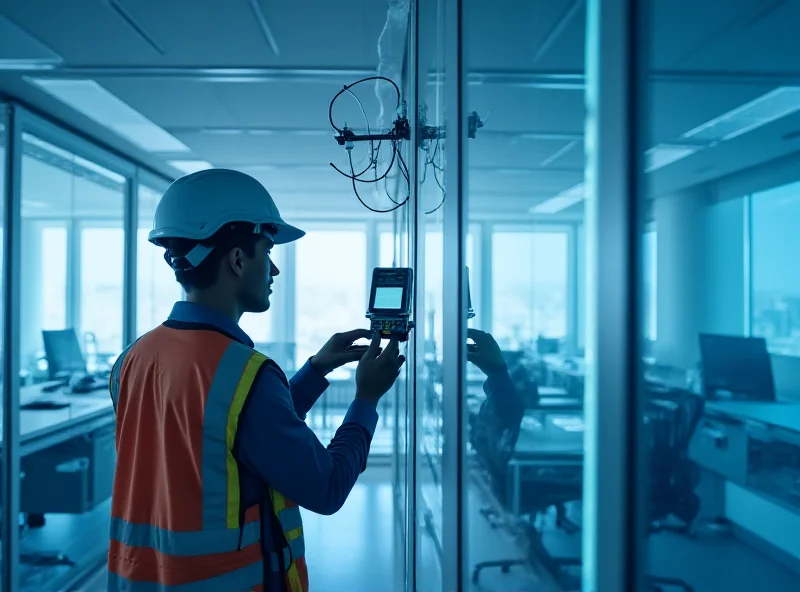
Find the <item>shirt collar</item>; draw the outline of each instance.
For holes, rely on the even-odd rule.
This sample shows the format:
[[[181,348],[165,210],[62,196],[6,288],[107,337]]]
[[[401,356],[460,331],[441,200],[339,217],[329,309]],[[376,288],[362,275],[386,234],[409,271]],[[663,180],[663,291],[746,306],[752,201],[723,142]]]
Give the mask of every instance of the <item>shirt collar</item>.
[[[204,305],[192,302],[182,301],[176,302],[169,317],[169,320],[193,323],[199,323],[211,325],[227,333],[236,338],[249,347],[253,348],[254,344],[250,337],[242,330],[240,326],[224,315],[216,310]]]

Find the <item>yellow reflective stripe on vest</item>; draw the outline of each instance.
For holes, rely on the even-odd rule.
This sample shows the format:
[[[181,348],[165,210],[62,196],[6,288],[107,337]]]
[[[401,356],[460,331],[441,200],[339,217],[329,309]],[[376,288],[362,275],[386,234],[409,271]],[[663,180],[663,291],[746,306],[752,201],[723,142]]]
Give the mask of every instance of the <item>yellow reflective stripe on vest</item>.
[[[257,352],[253,352],[244,369],[236,389],[228,412],[226,432],[227,452],[226,460],[227,476],[227,501],[226,522],[228,528],[235,528],[239,526],[240,501],[240,491],[238,465],[233,455],[233,451],[240,415],[245,402],[260,368],[268,360],[265,356]]]
[[[270,488],[270,496],[274,512],[280,523],[290,549],[297,547],[292,542],[303,540],[303,531],[301,523],[299,507],[295,506],[291,507],[287,507],[286,500],[282,494],[273,488]],[[300,556],[293,556],[291,564],[287,570],[286,574],[290,588],[290,592],[304,592],[302,584],[296,563]]]
[[[304,592],[296,564],[293,562],[287,572],[290,588],[290,592]]]

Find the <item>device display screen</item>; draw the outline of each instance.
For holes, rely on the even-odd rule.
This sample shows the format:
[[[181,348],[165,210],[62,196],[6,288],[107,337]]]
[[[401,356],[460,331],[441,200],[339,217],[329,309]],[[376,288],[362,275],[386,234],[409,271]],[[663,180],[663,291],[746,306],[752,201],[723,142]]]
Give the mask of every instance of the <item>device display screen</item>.
[[[375,292],[374,305],[374,309],[387,310],[398,310],[402,308],[404,287],[377,287]]]

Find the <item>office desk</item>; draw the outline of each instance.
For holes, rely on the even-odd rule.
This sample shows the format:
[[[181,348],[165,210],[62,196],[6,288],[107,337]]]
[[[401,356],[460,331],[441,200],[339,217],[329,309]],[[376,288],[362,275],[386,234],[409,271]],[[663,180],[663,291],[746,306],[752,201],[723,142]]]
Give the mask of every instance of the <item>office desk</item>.
[[[752,422],[771,427],[775,427],[795,433],[800,434],[800,404],[794,403],[746,401],[727,401],[725,402],[707,402],[706,407],[706,414],[714,416],[725,416],[745,422]]]
[[[20,388],[20,405],[39,399],[68,401],[71,406],[60,409],[36,410],[20,410],[20,455],[25,456],[55,446],[71,439],[91,432],[114,423],[115,419],[112,401],[108,392],[99,391],[83,394],[66,394],[62,392],[45,393],[41,391],[41,385]],[[0,446],[2,443],[2,432],[0,432]],[[2,417],[0,413],[0,426],[2,426]]]
[[[521,506],[522,472],[526,469],[538,469],[580,467],[583,463],[584,445],[584,433],[582,418],[572,417],[563,424],[557,417],[549,416],[542,422],[537,419],[529,412],[523,420],[513,455],[509,463],[512,492],[511,509],[516,514],[520,514]]]
[[[797,494],[800,486],[800,467],[796,460],[800,451],[800,404],[779,402],[741,401],[707,401],[705,415],[701,420],[689,448],[690,458],[709,473],[708,494],[703,502],[708,516],[723,516],[732,523],[771,545],[762,550],[771,556],[771,549],[777,549],[796,560],[795,569],[800,569],[800,541],[795,534],[800,528],[800,498]]]

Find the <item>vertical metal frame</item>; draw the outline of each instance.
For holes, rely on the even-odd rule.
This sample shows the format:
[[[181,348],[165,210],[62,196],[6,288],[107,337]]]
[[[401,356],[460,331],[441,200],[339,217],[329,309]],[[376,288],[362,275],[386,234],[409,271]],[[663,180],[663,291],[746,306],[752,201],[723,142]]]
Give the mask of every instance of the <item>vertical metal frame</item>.
[[[137,336],[137,294],[138,268],[137,261],[138,221],[139,171],[135,170],[133,176],[128,179],[125,188],[125,198],[123,226],[124,230],[123,271],[123,326],[122,330],[123,348],[127,347]]]
[[[649,121],[645,110],[646,74],[649,56],[644,39],[650,32],[644,14],[646,3],[635,0],[589,0],[587,7],[586,75],[587,202],[586,207],[587,280],[586,353],[587,357],[583,564],[582,589],[588,592],[638,591],[645,545],[643,511],[645,484],[643,463],[646,452],[642,437],[640,405],[640,376],[642,300],[641,232],[644,223],[643,158]]]
[[[466,418],[464,413],[466,353],[466,311],[465,252],[468,221],[466,215],[466,168],[467,136],[465,106],[465,76],[462,46],[465,13],[463,0],[444,0],[444,95],[446,135],[445,154],[448,169],[445,178],[446,199],[443,208],[444,227],[443,300],[445,304],[443,312],[443,444],[442,474],[443,504],[443,587],[446,592],[455,592],[467,589],[469,585],[468,556],[466,474]]]
[[[424,285],[419,269],[420,222],[417,175],[419,159],[417,125],[411,125],[408,159],[411,163],[409,174],[409,203],[404,207],[409,255],[406,263],[414,270],[415,280],[413,315],[416,325],[410,345],[406,389],[406,470],[407,506],[406,511],[405,592],[415,592],[417,583],[417,567],[418,481],[417,477],[418,457],[418,407],[417,403],[418,363],[423,357],[425,319],[420,317],[420,312],[424,310],[424,290],[419,287]],[[410,52],[405,61],[410,69],[407,92],[409,118],[416,122],[419,111],[419,94],[420,76],[425,77],[419,59],[420,0],[411,0],[408,47]]]
[[[19,573],[18,564],[19,540],[18,519],[20,507],[19,396],[20,283],[21,161],[21,124],[16,106],[11,105],[2,110],[8,115],[6,123],[6,157],[3,163],[5,174],[4,226],[3,307],[3,330],[2,451],[2,512],[1,539],[2,557],[0,590],[17,590]]]

